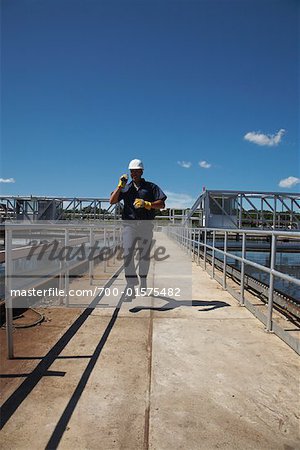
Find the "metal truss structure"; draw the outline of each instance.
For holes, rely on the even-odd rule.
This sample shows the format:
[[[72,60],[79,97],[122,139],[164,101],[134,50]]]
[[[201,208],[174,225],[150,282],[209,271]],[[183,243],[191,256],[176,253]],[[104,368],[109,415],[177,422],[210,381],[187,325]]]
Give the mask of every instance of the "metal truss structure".
[[[38,220],[50,220],[54,221],[65,220],[81,220],[90,221],[120,219],[122,210],[122,204],[110,205],[108,198],[78,198],[27,196],[4,196],[0,198],[0,219],[2,222],[6,220],[14,220],[18,221],[23,220],[34,222]],[[188,210],[180,208],[172,208],[155,218],[173,223],[178,222],[183,223]]]
[[[110,205],[108,198],[69,198],[63,197],[15,196],[0,197],[0,215],[1,221],[8,220],[24,220],[32,222],[39,220],[107,220],[120,218],[121,205]]]
[[[300,229],[300,193],[254,192],[210,190],[205,190],[198,198],[186,216],[186,223],[194,223],[194,225],[202,227],[239,228],[254,228],[277,229],[296,230]]]
[[[213,190],[204,190],[190,209],[172,208],[155,217],[169,222],[191,224],[198,227],[233,228],[256,228],[296,230],[300,229],[300,193],[294,193],[229,191]],[[39,220],[50,220],[54,221],[65,220],[83,220],[87,221],[121,219],[122,204],[110,205],[108,198],[81,198],[27,196],[2,196],[0,200],[0,220],[25,220],[31,222]]]

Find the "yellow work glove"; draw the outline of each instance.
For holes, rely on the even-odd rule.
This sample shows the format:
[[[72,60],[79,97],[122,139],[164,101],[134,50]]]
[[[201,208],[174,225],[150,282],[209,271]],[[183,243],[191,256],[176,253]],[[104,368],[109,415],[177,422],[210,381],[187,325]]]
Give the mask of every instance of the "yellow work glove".
[[[127,174],[123,174],[120,178],[119,180],[118,187],[124,188],[128,180],[128,176]]]
[[[151,202],[149,202],[139,198],[136,198],[134,202],[134,206],[136,209],[141,208],[145,208],[149,210],[150,210],[152,206]]]

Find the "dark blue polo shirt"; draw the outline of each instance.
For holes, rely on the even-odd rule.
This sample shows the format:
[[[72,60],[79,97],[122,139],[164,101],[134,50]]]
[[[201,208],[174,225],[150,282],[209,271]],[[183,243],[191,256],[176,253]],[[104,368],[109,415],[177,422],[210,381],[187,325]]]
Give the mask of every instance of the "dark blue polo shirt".
[[[149,182],[142,178],[140,186],[137,190],[132,181],[121,190],[119,196],[119,201],[122,200],[124,201],[124,209],[122,215],[122,220],[150,220],[154,219],[157,210],[152,209],[148,210],[145,208],[140,208],[136,209],[133,205],[136,198],[140,198],[146,201],[153,202],[157,200],[161,200],[165,201],[167,197],[161,189],[155,183]]]

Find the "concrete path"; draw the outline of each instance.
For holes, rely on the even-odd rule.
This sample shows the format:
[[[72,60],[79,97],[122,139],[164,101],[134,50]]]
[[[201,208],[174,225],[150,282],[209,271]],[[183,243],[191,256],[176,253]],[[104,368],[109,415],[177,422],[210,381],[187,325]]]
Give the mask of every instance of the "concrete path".
[[[262,324],[246,309],[238,306],[237,302],[200,268],[190,262],[189,258],[176,244],[159,234],[156,246],[165,245],[170,255],[169,260],[152,263],[149,286],[159,287],[159,295],[145,298],[139,297],[129,303],[120,302],[120,296],[111,295],[101,299],[99,307],[79,316],[76,330],[61,351],[56,348],[57,356],[50,365],[41,366],[38,373],[34,368],[30,383],[20,388],[14,400],[19,405],[12,414],[6,414],[7,421],[2,431],[1,444],[5,449],[124,449],[186,450],[199,449],[270,449],[295,450],[300,448],[299,429],[300,408],[299,387],[299,359],[296,353],[274,335],[265,332]],[[181,293],[178,297],[161,294],[162,288],[181,288]],[[125,284],[122,272],[112,285],[123,292]],[[65,324],[60,334],[69,333],[70,325]]]

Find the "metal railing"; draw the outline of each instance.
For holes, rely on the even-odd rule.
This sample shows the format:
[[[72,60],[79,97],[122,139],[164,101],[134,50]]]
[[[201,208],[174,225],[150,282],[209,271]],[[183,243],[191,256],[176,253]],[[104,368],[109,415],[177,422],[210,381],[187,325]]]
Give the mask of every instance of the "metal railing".
[[[64,306],[69,306],[69,280],[71,271],[85,265],[89,276],[89,283],[92,284],[94,277],[95,261],[99,256],[100,249],[111,250],[113,263],[115,263],[115,249],[121,245],[121,225],[100,223],[96,225],[60,224],[43,224],[39,223],[13,224],[6,224],[5,235],[5,290],[6,322],[8,357],[13,358],[13,308],[22,307],[16,295],[12,295],[13,291],[31,290],[57,278],[59,286],[66,294],[62,299]],[[107,258],[100,258],[100,262],[103,262],[103,273],[107,271]],[[80,256],[68,260],[68,254],[76,254],[76,249]],[[56,256],[54,264],[51,255],[55,248]],[[15,289],[14,280],[18,282],[18,289]],[[79,252],[80,248],[85,251]]]
[[[84,220],[88,221],[103,220],[114,220],[120,218],[120,204],[111,205],[108,198],[71,197],[53,197],[31,196],[0,196],[0,222],[20,220],[28,221],[33,223],[40,220]]]
[[[175,240],[186,249],[194,261],[200,265],[200,259],[203,259],[203,267],[207,271],[207,265],[210,259],[211,269],[211,276],[215,279],[216,259],[217,252],[223,256],[223,260],[222,277],[221,281],[223,288],[232,293],[232,289],[228,289],[227,282],[228,259],[230,258],[240,263],[240,290],[238,298],[241,306],[245,306],[245,279],[246,275],[245,266],[248,265],[268,275],[268,291],[266,331],[270,332],[273,331],[274,290],[274,280],[276,277],[300,287],[300,279],[279,271],[275,269],[276,257],[276,251],[278,238],[293,240],[295,244],[300,244],[300,232],[274,231],[269,231],[242,229],[235,230],[231,229],[201,228],[203,229],[175,226],[168,226],[166,229],[168,235]],[[268,267],[253,261],[246,257],[247,247],[247,240],[250,236],[257,238],[268,238],[270,242],[269,250],[270,252],[270,266]],[[241,236],[242,240],[241,245],[241,256],[234,254],[228,250],[229,238]],[[222,244],[221,248],[216,244],[217,238]],[[212,253],[208,259],[209,250]]]
[[[205,190],[200,195],[186,216],[186,223],[188,223],[194,213],[199,213],[199,219],[198,224],[203,227],[243,228],[252,227],[272,229],[300,230],[300,193],[267,192],[218,190]]]

